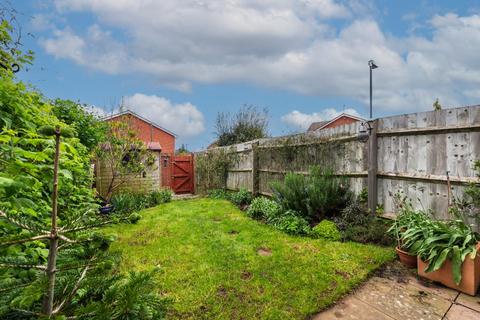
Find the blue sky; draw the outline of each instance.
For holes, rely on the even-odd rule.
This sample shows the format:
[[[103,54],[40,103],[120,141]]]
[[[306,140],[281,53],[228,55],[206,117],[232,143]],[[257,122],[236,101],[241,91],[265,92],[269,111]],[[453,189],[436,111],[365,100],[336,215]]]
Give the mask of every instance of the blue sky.
[[[123,98],[126,106],[177,133],[179,137],[177,144],[185,143],[194,151],[206,146],[214,139],[214,122],[218,111],[234,112],[244,104],[270,108],[270,134],[277,135],[303,131],[311,121],[326,120],[345,110],[363,116],[368,114],[368,59],[374,59],[381,68],[374,71],[374,117],[429,109],[437,97],[445,107],[480,103],[480,62],[477,56],[480,51],[480,5],[478,1],[405,1],[263,0],[214,1],[180,0],[146,1],[128,0],[57,0],[53,1],[26,0],[14,2],[22,25],[24,47],[36,52],[34,66],[18,74],[20,78],[40,89],[46,96],[73,99],[111,112]]]

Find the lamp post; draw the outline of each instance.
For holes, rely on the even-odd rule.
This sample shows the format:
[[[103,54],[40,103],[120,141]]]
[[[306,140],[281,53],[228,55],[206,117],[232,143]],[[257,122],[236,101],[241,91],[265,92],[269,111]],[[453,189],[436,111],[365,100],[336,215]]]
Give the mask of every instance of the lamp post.
[[[373,117],[372,106],[372,70],[378,68],[378,67],[373,60],[369,60],[368,63],[369,67],[370,79],[370,119],[374,118]]]

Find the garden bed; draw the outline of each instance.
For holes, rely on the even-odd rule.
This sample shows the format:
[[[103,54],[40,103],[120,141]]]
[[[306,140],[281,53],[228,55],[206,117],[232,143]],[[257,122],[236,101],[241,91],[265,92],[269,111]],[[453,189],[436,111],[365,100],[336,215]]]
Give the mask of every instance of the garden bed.
[[[135,225],[117,225],[105,230],[108,234],[118,234],[118,241],[113,243],[112,250],[122,251],[123,260],[121,268],[126,272],[132,270],[147,270],[157,267],[161,268],[158,278],[158,291],[173,301],[168,311],[169,319],[238,319],[262,319],[267,318],[290,319],[303,319],[325,308],[363,281],[374,270],[394,257],[393,249],[355,243],[345,243],[290,236],[249,218],[227,200],[195,199],[177,201],[142,211],[142,219]]]

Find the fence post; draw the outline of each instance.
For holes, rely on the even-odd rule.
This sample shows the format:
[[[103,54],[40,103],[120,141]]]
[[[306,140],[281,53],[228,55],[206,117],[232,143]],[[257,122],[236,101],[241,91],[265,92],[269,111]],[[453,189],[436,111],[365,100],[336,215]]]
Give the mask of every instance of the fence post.
[[[254,197],[258,195],[259,191],[259,181],[258,160],[258,151],[259,141],[252,143],[252,194]]]
[[[377,180],[378,162],[377,158],[378,148],[377,137],[378,119],[371,121],[371,131],[368,143],[368,180],[368,208],[371,213],[375,213],[377,205],[378,198],[377,191]]]

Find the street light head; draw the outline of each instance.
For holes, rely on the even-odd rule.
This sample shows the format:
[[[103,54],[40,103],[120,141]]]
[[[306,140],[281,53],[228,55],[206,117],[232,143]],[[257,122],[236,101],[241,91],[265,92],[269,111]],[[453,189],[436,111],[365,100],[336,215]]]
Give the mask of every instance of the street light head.
[[[378,68],[378,67],[373,60],[369,60],[368,63],[368,64],[371,69],[375,69]]]

